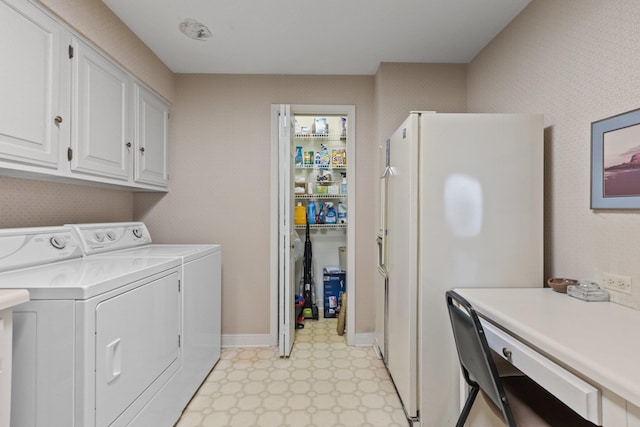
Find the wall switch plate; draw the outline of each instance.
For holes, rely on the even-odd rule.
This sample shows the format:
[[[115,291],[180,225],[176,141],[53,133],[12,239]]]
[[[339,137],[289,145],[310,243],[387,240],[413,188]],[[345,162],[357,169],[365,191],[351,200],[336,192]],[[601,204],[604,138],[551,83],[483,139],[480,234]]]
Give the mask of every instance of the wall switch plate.
[[[620,292],[631,295],[632,293],[631,281],[631,277],[611,273],[603,272],[603,287],[615,291]]]

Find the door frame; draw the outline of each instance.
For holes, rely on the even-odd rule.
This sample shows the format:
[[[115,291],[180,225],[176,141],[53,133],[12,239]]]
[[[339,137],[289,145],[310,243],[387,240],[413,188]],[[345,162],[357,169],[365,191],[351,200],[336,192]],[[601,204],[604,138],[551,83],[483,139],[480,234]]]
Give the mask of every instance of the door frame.
[[[278,149],[279,135],[279,120],[280,104],[271,104],[271,169],[270,246],[270,341],[273,346],[278,346],[279,333],[278,328],[278,310],[279,306],[278,283],[278,274],[279,238],[278,203],[279,153]],[[347,345],[355,345],[356,341],[355,334],[355,306],[357,286],[355,263],[356,244],[355,229],[356,207],[356,178],[355,155],[351,154],[353,159],[347,162],[347,203],[350,218],[347,229],[347,264],[348,278],[346,328],[346,339]],[[347,153],[356,153],[356,139],[355,128],[356,118],[355,105],[320,105],[290,104],[291,115],[341,115],[347,117]]]

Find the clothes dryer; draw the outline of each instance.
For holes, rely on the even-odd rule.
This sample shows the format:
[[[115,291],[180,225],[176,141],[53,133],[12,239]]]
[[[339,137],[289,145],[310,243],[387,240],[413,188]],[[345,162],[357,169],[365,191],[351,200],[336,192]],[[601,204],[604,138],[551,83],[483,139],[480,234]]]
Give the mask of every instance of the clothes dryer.
[[[216,244],[153,244],[147,227],[141,222],[123,223],[75,224],[70,225],[80,237],[82,248],[86,258],[105,257],[131,257],[158,258],[173,257],[181,260],[182,278],[182,301],[181,344],[182,358],[180,371],[172,381],[176,384],[172,399],[185,407],[220,358],[221,344],[221,246]],[[161,405],[157,410],[163,410]]]
[[[180,368],[180,349],[179,345],[181,300],[180,296],[181,262],[177,258],[123,257],[83,258],[78,238],[70,227],[45,227],[0,230],[0,288],[20,288],[29,290],[31,300],[14,308],[13,367],[11,426],[70,427],[93,427],[129,425],[148,409],[159,393]],[[154,426],[174,425],[158,418]]]

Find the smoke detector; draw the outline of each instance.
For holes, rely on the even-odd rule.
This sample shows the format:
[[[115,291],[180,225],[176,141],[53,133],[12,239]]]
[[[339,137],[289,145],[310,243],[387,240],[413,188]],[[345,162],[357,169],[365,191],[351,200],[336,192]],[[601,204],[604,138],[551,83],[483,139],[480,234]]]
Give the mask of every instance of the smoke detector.
[[[179,28],[181,32],[192,39],[197,40],[204,41],[212,36],[211,32],[207,26],[199,22],[194,19],[188,18],[179,24]]]

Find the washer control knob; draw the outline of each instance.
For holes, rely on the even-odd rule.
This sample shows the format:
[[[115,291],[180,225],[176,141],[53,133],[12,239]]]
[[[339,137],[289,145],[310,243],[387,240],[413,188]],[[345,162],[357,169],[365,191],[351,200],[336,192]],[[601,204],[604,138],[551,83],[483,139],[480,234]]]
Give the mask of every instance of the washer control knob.
[[[60,250],[65,248],[66,246],[66,242],[63,238],[57,237],[56,238],[55,236],[50,238],[50,244],[55,248]]]
[[[141,229],[136,227],[137,228],[133,228],[132,231],[133,235],[137,238],[141,238],[142,236],[142,231]]]
[[[107,239],[111,241],[115,241],[116,237],[116,235],[114,231],[108,231],[106,234]]]
[[[103,238],[105,237],[103,232],[96,232],[95,231],[94,236],[95,241],[100,242],[101,242],[105,239]]]

